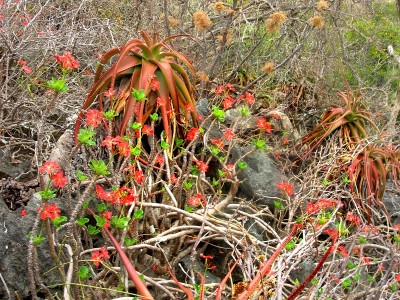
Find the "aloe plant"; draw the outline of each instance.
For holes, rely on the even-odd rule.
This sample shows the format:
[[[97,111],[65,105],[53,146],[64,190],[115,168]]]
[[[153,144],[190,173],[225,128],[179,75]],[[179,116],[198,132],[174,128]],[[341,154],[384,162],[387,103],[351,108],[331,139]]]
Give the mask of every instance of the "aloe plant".
[[[87,109],[95,104],[104,113],[111,110],[114,115],[119,115],[119,120],[112,123],[113,128],[109,128],[108,124],[104,122],[106,128],[113,131],[112,134],[122,136],[126,134],[129,122],[136,122],[144,125],[155,112],[160,111],[162,126],[168,143],[171,143],[173,134],[182,138],[189,123],[197,128],[197,117],[193,94],[193,86],[185,67],[192,75],[195,80],[195,72],[191,63],[184,55],[174,50],[167,42],[181,35],[172,36],[157,42],[157,34],[151,38],[147,33],[141,32],[143,40],[133,39],[127,42],[124,46],[112,49],[105,53],[101,59],[96,71],[93,85],[82,107],[74,128],[75,141],[77,142],[77,136]],[[117,61],[107,69],[104,67],[113,60]]]

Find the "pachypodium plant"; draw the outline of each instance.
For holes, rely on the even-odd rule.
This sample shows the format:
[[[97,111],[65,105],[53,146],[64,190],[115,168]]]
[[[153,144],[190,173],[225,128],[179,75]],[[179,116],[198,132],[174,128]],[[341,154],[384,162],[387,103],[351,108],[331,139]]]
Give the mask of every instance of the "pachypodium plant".
[[[157,42],[157,34],[152,37],[142,31],[143,40],[133,39],[121,47],[112,49],[105,53],[101,59],[96,71],[93,85],[82,108],[75,125],[75,138],[78,142],[78,134],[87,110],[95,105],[111,122],[103,122],[108,131],[110,136],[122,136],[127,135],[138,138],[145,128],[160,119],[162,124],[161,128],[165,135],[165,142],[171,146],[175,137],[183,138],[189,125],[197,127],[198,123],[193,94],[193,86],[189,75],[185,68],[192,74],[192,80],[196,79],[192,63],[182,54],[174,50],[167,42],[179,36],[172,36]],[[117,60],[108,69],[104,68],[112,59]],[[132,127],[127,127],[130,122]]]

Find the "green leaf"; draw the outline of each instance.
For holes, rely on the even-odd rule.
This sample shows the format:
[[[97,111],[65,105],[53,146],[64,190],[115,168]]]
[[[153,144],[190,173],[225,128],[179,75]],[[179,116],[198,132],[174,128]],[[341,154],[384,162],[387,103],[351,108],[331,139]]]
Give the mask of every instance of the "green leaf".
[[[347,269],[351,270],[356,268],[358,266],[352,262],[349,262],[347,265]]]
[[[213,146],[211,146],[210,149],[211,149],[211,153],[216,156],[217,155],[221,152],[220,151],[217,147]]]
[[[358,243],[363,244],[367,243],[367,239],[365,237],[361,236],[357,239]]]
[[[52,190],[48,188],[46,188],[42,191],[39,191],[38,194],[44,199],[52,199],[56,197],[56,194],[57,190]]]
[[[129,227],[128,224],[131,219],[128,217],[122,217],[118,218],[117,216],[113,216],[111,219],[110,223],[116,228],[120,229],[124,229]]]
[[[342,178],[342,182],[346,184],[351,182],[347,176],[346,176]]]
[[[296,245],[295,241],[294,240],[290,240],[292,241],[289,241],[285,247],[286,250],[290,251],[294,249]]]
[[[77,172],[76,170],[76,177],[78,181],[83,181],[87,179],[88,178],[82,171],[78,170]]]
[[[89,207],[90,203],[90,201],[87,201],[83,202],[82,208],[85,209],[87,209]]]
[[[247,163],[243,161],[239,161],[237,164],[238,168],[241,170],[243,170],[247,168],[248,167]]]
[[[35,245],[39,245],[40,244],[46,240],[44,237],[40,236],[35,236],[33,240],[33,244]]]
[[[81,226],[85,226],[85,224],[89,222],[89,219],[87,218],[80,218],[76,220],[76,223]]]
[[[194,208],[195,207],[193,207],[186,205],[185,204],[184,210],[190,213],[193,212]]]
[[[65,80],[64,79],[56,80],[55,78],[51,78],[53,79],[49,81],[48,80],[46,84],[49,89],[53,90],[58,93],[65,92],[67,92],[69,89],[67,85]]]
[[[299,286],[300,284],[300,282],[298,278],[296,278],[294,284],[296,285],[294,286]]]
[[[135,148],[131,148],[131,155],[136,157],[140,156],[141,152],[141,150],[137,145]]]
[[[125,237],[124,240],[126,246],[129,246],[134,244],[137,243],[138,239],[136,238],[131,238]]]
[[[161,147],[164,151],[165,150],[169,148],[169,144],[167,142],[163,141],[161,141]]]
[[[241,110],[242,117],[243,115],[244,117],[249,116],[250,112],[250,110],[246,107],[242,107]]]
[[[57,217],[51,220],[55,227],[59,228],[62,225],[60,224],[67,221],[67,217],[65,216],[59,216],[61,217]]]
[[[90,278],[91,276],[89,270],[89,268],[85,266],[81,266],[78,270],[78,276],[80,280],[85,280]]]
[[[178,137],[175,141],[175,143],[176,147],[180,147],[183,143],[184,142],[183,139],[178,139]]]
[[[144,211],[142,209],[138,209],[136,210],[135,210],[134,214],[134,218],[137,219],[142,219],[144,214]]]
[[[136,100],[140,102],[146,100],[146,97],[144,89],[137,90],[133,88],[132,89],[132,97],[136,99]]]
[[[96,221],[96,225],[101,228],[102,227],[106,224],[106,219],[103,217],[96,215],[94,215],[94,217]]]
[[[224,122],[225,118],[225,111],[218,108],[217,106],[213,105],[212,108],[213,112],[213,116],[221,122]]]
[[[102,175],[109,175],[110,173],[107,168],[107,166],[103,160],[97,160],[91,159],[89,165],[92,171],[96,174],[101,176]]]
[[[353,277],[353,278],[355,281],[359,281],[361,277],[362,276],[358,273],[359,274],[355,274]]]
[[[159,116],[156,112],[152,114],[150,114],[150,117],[153,122],[155,122],[159,120]]]
[[[217,181],[217,179],[213,177],[212,180],[212,185],[214,186],[218,185],[219,181],[218,179]]]
[[[100,213],[104,212],[107,208],[107,204],[105,203],[101,203],[97,204],[97,212]]]
[[[185,189],[189,189],[193,187],[195,183],[192,181],[185,181],[183,182]]]
[[[280,201],[274,200],[274,207],[279,210],[281,210],[285,209],[285,208],[282,202]]]
[[[398,243],[400,243],[400,235],[396,235],[396,233],[393,237],[393,240]]]
[[[134,130],[138,130],[142,128],[142,124],[137,122],[133,122],[135,123],[131,124],[131,128]]]
[[[265,141],[260,139],[253,141],[254,144],[257,149],[269,150],[269,147],[267,146]]]
[[[139,276],[142,281],[145,282],[145,278],[143,274],[140,274]]]
[[[97,227],[90,225],[88,225],[88,231],[90,235],[95,235],[99,233],[100,233],[100,231]]]
[[[103,112],[104,117],[108,120],[112,120],[114,117],[118,116],[117,112],[116,114],[114,110],[108,110],[110,111]]]
[[[329,180],[325,178],[322,180],[322,184],[325,186],[329,185]]]
[[[92,146],[96,145],[96,143],[94,137],[95,133],[93,129],[92,128],[88,128],[84,129],[82,127],[79,131],[77,138],[80,143],[85,145],[88,146]]]

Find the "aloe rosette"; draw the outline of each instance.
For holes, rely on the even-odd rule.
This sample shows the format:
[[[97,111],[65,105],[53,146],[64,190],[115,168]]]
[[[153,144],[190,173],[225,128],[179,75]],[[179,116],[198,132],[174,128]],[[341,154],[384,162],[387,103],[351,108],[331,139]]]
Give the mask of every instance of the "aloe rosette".
[[[144,125],[148,120],[150,115],[159,110],[163,128],[167,142],[171,144],[173,136],[183,137],[189,124],[198,127],[193,90],[187,68],[195,80],[195,71],[190,61],[182,54],[174,50],[167,42],[182,35],[176,35],[157,42],[157,34],[151,38],[147,33],[141,32],[143,39],[132,39],[120,48],[114,48],[105,53],[102,57],[96,71],[93,85],[82,107],[74,128],[75,141],[77,142],[77,136],[87,109],[96,103],[100,111],[105,112],[105,107],[119,117],[119,122],[113,122],[113,134],[122,136],[126,134],[128,122],[136,122]],[[104,67],[113,60],[116,62],[108,68]],[[104,126],[108,129],[108,124],[104,121]]]

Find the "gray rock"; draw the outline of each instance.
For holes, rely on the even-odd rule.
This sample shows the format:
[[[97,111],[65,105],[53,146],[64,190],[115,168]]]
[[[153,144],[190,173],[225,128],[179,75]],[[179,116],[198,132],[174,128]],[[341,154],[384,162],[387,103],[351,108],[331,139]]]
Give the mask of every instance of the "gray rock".
[[[395,185],[393,181],[388,181],[387,184],[386,189],[384,193],[382,201],[386,208],[394,224],[400,223],[400,191],[399,187]]]
[[[240,173],[238,177],[242,182],[240,183],[239,190],[240,194],[248,199],[251,199],[259,204],[264,205],[273,206],[274,197],[280,197],[281,195],[277,188],[278,183],[287,179],[278,168],[274,161],[268,156],[268,152],[261,150],[257,150],[242,160],[247,163],[248,167]],[[253,146],[249,146],[245,147],[235,147],[233,150],[233,158],[236,160],[243,155],[252,149]]]

